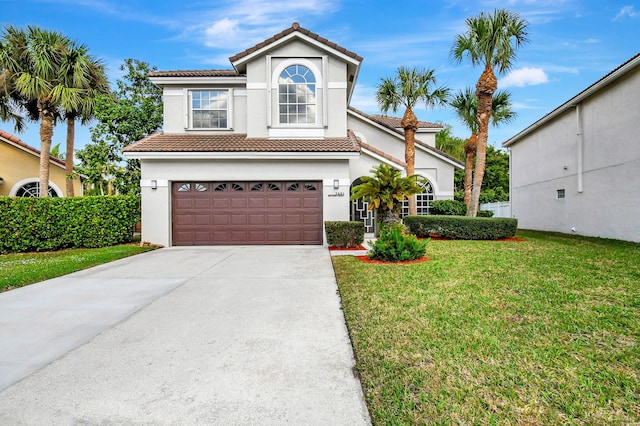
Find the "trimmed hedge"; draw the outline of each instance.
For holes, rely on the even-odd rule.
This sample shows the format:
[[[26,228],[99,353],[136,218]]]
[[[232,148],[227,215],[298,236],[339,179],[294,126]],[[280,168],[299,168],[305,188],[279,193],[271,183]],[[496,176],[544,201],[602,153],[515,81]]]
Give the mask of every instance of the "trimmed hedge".
[[[359,221],[325,221],[325,230],[327,238],[327,242],[329,246],[344,248],[348,248],[355,247],[362,244],[364,240],[365,228],[364,223]]]
[[[425,238],[432,236],[436,236],[454,239],[477,240],[494,240],[502,238],[513,237],[517,229],[517,219],[511,218],[492,218],[457,216],[429,215],[427,216],[409,216],[404,218],[404,222],[409,231],[418,237]]]
[[[462,216],[466,215],[467,208],[464,202],[455,200],[436,200],[429,203],[429,211],[431,215],[453,215]]]
[[[0,197],[0,253],[43,251],[48,251],[80,247],[102,247],[131,241],[135,224],[140,220],[140,198],[133,196],[93,196],[89,197],[54,198],[32,198]]]

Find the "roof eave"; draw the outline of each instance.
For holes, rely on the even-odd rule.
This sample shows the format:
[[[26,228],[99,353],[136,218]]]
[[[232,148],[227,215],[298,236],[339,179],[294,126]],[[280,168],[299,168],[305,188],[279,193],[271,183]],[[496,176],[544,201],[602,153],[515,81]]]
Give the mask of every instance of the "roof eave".
[[[165,151],[161,152],[151,151],[128,151],[123,153],[125,157],[132,159],[147,160],[188,160],[195,159],[199,160],[206,159],[242,159],[246,160],[257,159],[282,159],[286,160],[297,159],[315,159],[338,160],[346,160],[359,157],[360,153],[355,151],[325,152],[313,152],[297,151],[275,152],[271,151],[267,152],[244,151],[224,152],[197,152],[189,151],[185,152],[177,151]]]
[[[161,87],[165,85],[200,84],[231,84],[246,85],[247,80],[247,76],[233,76],[225,77],[227,76],[209,77],[178,77],[180,76],[170,77],[160,76],[162,77],[150,77],[149,80],[157,86]]]
[[[505,147],[510,147],[526,136],[545,124],[566,112],[566,111],[574,107],[612,83],[640,65],[640,53],[631,60],[621,66],[620,68],[596,82],[546,115],[511,138],[508,139],[501,144]]]

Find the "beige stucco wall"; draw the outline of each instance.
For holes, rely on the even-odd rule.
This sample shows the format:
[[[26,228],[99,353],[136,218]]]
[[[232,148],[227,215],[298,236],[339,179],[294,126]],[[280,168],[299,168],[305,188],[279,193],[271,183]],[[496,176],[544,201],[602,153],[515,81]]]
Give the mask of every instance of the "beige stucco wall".
[[[0,138],[0,176],[5,181],[0,186],[0,196],[8,196],[15,192],[19,187],[28,182],[39,180],[39,156],[34,153],[28,152],[4,141]],[[55,189],[59,196],[65,196],[66,180],[65,169],[56,163],[50,162],[50,185]],[[77,196],[82,194],[82,188],[80,180],[77,176],[74,180],[74,192]]]
[[[323,220],[349,220],[349,160],[345,159],[326,160],[322,159],[296,160],[269,159],[265,160],[254,159],[222,160],[142,160],[142,240],[166,246],[171,246],[171,182],[187,180],[192,181],[225,181],[304,180],[323,181]],[[151,180],[157,180],[158,189],[151,189]],[[334,190],[333,180],[338,179],[341,186]]]
[[[519,228],[534,229],[634,241],[640,241],[640,156],[640,144],[638,140],[640,133],[640,66],[633,71],[580,103],[583,149],[582,193],[578,187],[579,138],[575,107],[521,139],[511,146],[511,163],[512,215],[519,219]],[[556,199],[558,189],[564,189],[566,198]]]

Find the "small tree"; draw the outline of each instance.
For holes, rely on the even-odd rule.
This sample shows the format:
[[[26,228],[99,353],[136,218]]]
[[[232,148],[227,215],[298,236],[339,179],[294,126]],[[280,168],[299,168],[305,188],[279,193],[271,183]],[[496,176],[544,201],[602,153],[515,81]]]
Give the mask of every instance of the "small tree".
[[[402,177],[400,171],[382,162],[379,166],[371,170],[373,176],[365,176],[361,177],[362,183],[352,188],[351,200],[363,199],[369,203],[369,210],[375,210],[377,219],[381,226],[396,224],[401,222],[400,215],[403,201],[425,190],[418,183],[424,179],[417,175]]]

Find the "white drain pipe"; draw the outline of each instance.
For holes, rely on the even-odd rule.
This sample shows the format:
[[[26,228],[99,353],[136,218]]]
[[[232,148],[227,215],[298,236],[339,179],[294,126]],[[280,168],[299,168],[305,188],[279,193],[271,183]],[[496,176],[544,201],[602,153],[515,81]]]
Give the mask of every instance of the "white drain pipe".
[[[576,125],[577,147],[577,187],[578,193],[583,193],[583,146],[584,142],[583,137],[583,132],[581,112],[580,104],[575,104],[576,112]]]

